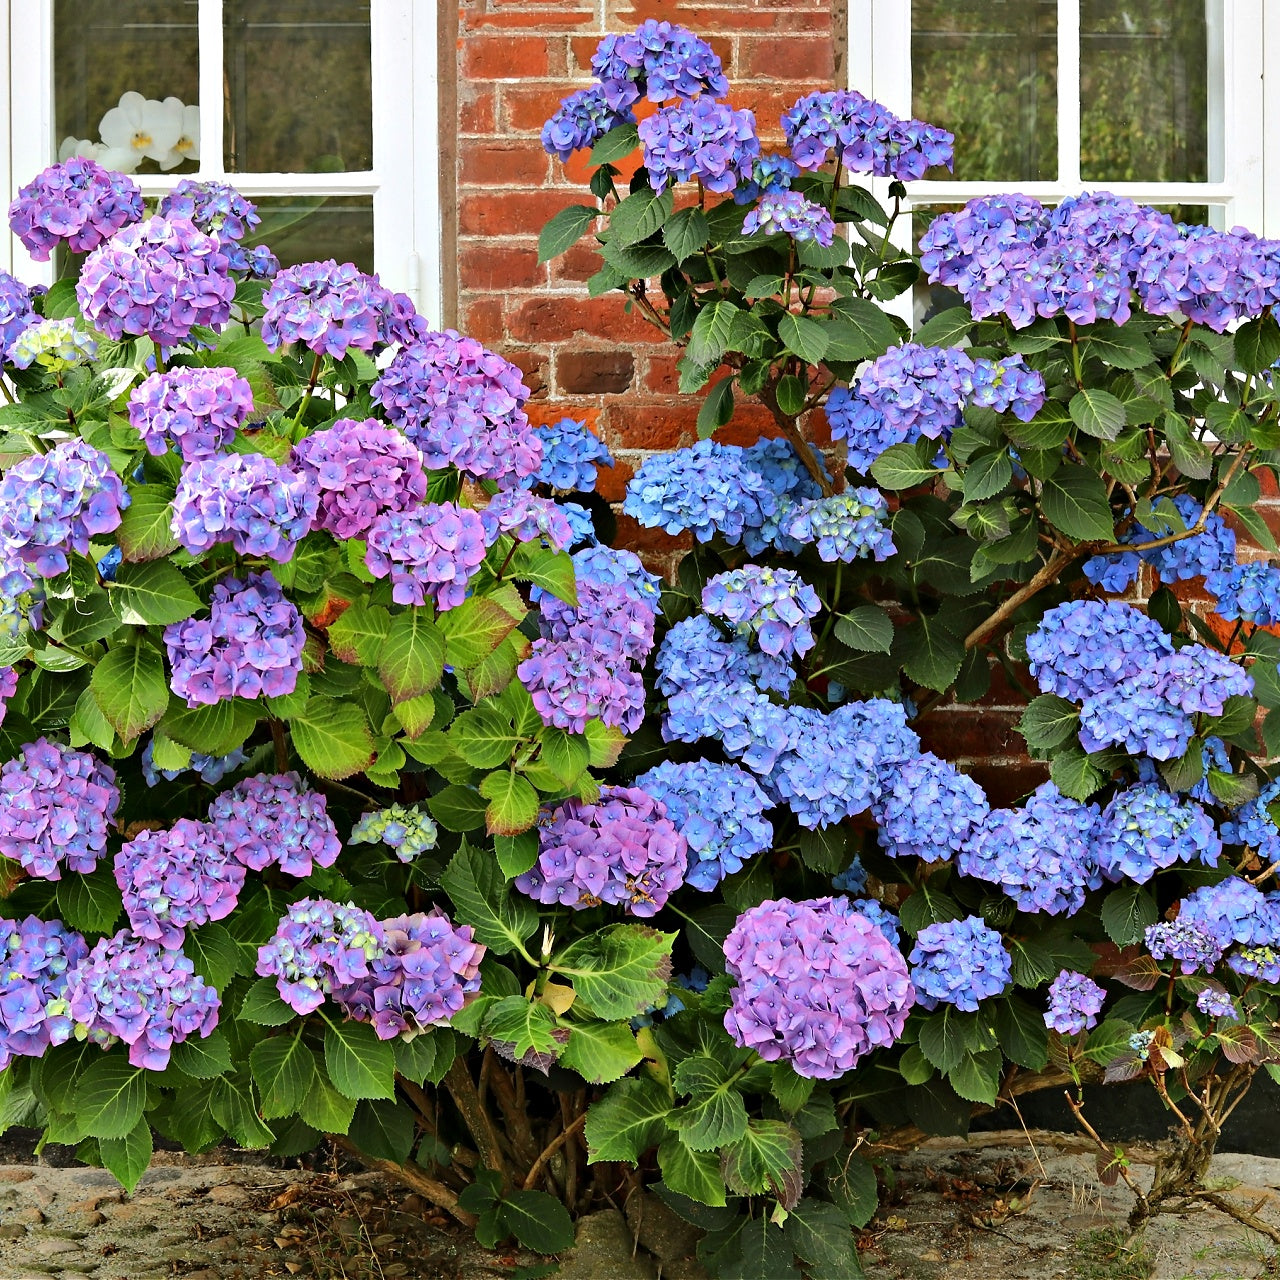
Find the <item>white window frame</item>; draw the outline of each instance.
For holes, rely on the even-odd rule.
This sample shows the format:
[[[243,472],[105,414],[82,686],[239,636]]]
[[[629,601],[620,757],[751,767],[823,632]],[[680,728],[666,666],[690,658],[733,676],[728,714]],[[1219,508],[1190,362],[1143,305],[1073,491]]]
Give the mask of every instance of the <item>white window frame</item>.
[[[410,295],[422,316],[438,328],[443,314],[437,5],[429,0],[371,0],[373,169],[333,174],[281,173],[227,173],[223,157],[223,0],[198,0],[201,159],[196,174],[133,175],[147,198],[159,197],[183,177],[229,182],[249,198],[288,195],[373,197],[375,268],[384,284]],[[53,0],[0,0],[0,65],[9,68],[9,93],[0,97],[0,168],[8,182],[7,204],[21,187],[54,159]],[[52,265],[34,261],[16,236],[0,236],[0,265],[27,283],[51,283]]]

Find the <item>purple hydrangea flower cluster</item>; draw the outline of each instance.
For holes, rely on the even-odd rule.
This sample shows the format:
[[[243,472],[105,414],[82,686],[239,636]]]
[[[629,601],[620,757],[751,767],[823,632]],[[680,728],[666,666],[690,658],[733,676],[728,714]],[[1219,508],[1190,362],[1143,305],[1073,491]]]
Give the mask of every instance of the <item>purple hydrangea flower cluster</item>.
[[[166,627],[164,638],[172,671],[171,688],[192,707],[211,705],[231,697],[283,696],[294,691],[301,668],[305,635],[301,615],[269,573],[250,574],[245,581],[227,579],[213,587],[208,620],[189,619]]]
[[[1144,885],[1156,872],[1182,862],[1198,861],[1214,867],[1222,850],[1222,841],[1210,817],[1198,803],[1182,800],[1154,784],[1140,784],[1117,793],[1103,811],[1095,830],[1094,852],[1101,874],[1113,882],[1126,881]]]
[[[605,101],[617,111],[627,107],[643,95],[654,102],[694,98],[703,93],[718,97],[728,92],[728,84],[719,59],[709,45],[685,27],[649,18],[631,34],[607,35],[600,43],[591,60],[592,71],[600,82]]]
[[[981,823],[972,842],[961,850],[957,865],[962,874],[999,886],[1023,911],[1073,915],[1084,906],[1087,889],[1097,889],[1102,883],[1093,851],[1099,806],[1087,805],[1063,795],[1051,781],[1039,786],[1022,809],[994,809]]]
[[[742,230],[743,236],[782,234],[791,236],[797,243],[814,242],[829,248],[834,240],[835,226],[830,213],[823,205],[810,201],[798,192],[782,190],[766,192],[744,220]]]
[[[662,579],[644,568],[643,563],[635,552],[624,549],[598,545],[578,551],[573,557],[576,578],[580,582],[589,581],[602,584],[626,585],[636,599],[647,604],[656,611],[659,607]]]
[[[925,1009],[935,1009],[939,1003],[951,1004],[961,1011],[975,1012],[982,1000],[1000,994],[1012,980],[1011,958],[998,932],[990,928],[976,915],[963,919],[933,923],[921,929],[908,958],[917,1001]]]
[[[519,369],[473,340],[450,330],[425,334],[399,352],[372,387],[373,396],[422,453],[425,465],[433,470],[451,465],[468,475],[495,480],[502,487],[512,487],[539,473],[543,454],[542,439],[530,425],[523,407],[529,396]]]
[[[1252,561],[1219,570],[1207,576],[1205,583],[1206,590],[1217,600],[1216,614],[1228,621],[1240,620],[1259,626],[1269,626],[1280,623],[1280,568],[1263,561]]]
[[[629,583],[602,581],[584,575],[577,582],[578,603],[572,606],[546,593],[539,600],[544,638],[557,641],[575,638],[592,647],[615,664],[623,660],[642,664],[652,649],[656,614],[653,605],[635,591]]]
[[[293,448],[289,464],[306,479],[319,497],[314,527],[326,529],[339,539],[364,538],[378,516],[387,511],[408,511],[420,505],[426,498],[427,482],[418,450],[399,432],[375,420],[340,419],[330,427],[308,436]]]
[[[900,948],[901,938],[901,927],[899,917],[876,899],[868,898],[850,899],[850,904],[854,911],[868,920],[892,946]]]
[[[919,120],[903,120],[878,103],[853,90],[810,93],[800,99],[782,115],[782,127],[795,162],[803,169],[816,169],[827,162],[834,148],[838,162],[849,172],[870,174],[905,181],[921,178],[930,167],[941,165],[952,168],[954,134]]]
[[[1202,886],[1186,896],[1181,903],[1178,918],[1179,923],[1199,928],[1210,935],[1224,952],[1234,943],[1250,946],[1273,944],[1280,935],[1280,914],[1276,898],[1268,896],[1244,879],[1233,876],[1212,885]]]
[[[326,996],[351,987],[370,976],[370,963],[386,950],[386,940],[380,925],[370,913],[351,904],[342,905],[323,899],[305,898],[290,905],[271,940],[258,948],[256,971],[261,977],[275,977],[280,998],[298,1013],[305,1016],[320,1007]]]
[[[1199,1011],[1213,1018],[1222,1018],[1238,1020],[1239,1016],[1232,998],[1229,993],[1222,989],[1210,987],[1205,987],[1197,994],[1196,1005]]]
[[[319,496],[306,474],[289,469],[264,454],[249,453],[198,459],[184,467],[173,504],[171,531],[187,551],[198,556],[220,543],[230,543],[240,555],[266,557],[282,563],[291,559],[297,542],[309,531],[316,517]]]
[[[0,541],[7,556],[32,567],[45,578],[67,571],[69,551],[87,555],[91,536],[116,530],[130,500],[107,455],[78,438],[61,441],[46,453],[29,455],[9,468],[0,481]]]
[[[534,642],[531,652],[517,667],[517,676],[529,694],[543,723],[575,733],[583,733],[589,720],[598,719],[607,725],[620,727],[628,734],[637,730],[644,716],[644,685],[639,671],[612,653],[598,651],[589,639],[574,636],[559,640],[540,638]]]
[[[1227,844],[1252,847],[1266,863],[1280,859],[1280,830],[1270,815],[1270,806],[1280,798],[1280,778],[1265,785],[1254,799],[1237,810],[1233,818],[1223,823],[1221,829],[1222,840]]]
[[[1095,1026],[1105,1001],[1105,990],[1084,974],[1062,970],[1049,987],[1049,1007],[1044,1016],[1045,1026],[1064,1035],[1076,1035]]]
[[[994,362],[983,358],[974,360],[968,402],[974,406],[988,408],[998,413],[1012,412],[1020,421],[1029,421],[1043,406],[1045,399],[1045,387],[1042,373],[1027,367],[1020,355],[1013,355]]]
[[[131,1065],[156,1072],[167,1068],[173,1045],[194,1036],[207,1037],[217,1024],[220,1003],[218,992],[195,973],[194,964],[182,951],[137,938],[125,929],[99,941],[86,959],[72,970],[67,989],[68,1010],[78,1033],[106,1048],[120,1039],[128,1045]]]
[[[160,456],[173,444],[186,463],[222,454],[235,438],[235,433],[253,410],[253,393],[248,381],[229,368],[180,368],[150,375],[131,394],[128,410],[129,422],[138,430],[150,454]]]
[[[1227,959],[1228,966],[1236,973],[1247,978],[1254,978],[1273,985],[1280,984],[1280,950],[1270,945],[1255,945],[1236,949]]]
[[[1179,962],[1183,973],[1190,974],[1200,970],[1211,971],[1222,957],[1224,948],[1210,931],[1199,924],[1179,919],[1171,922],[1161,922],[1151,926],[1145,931],[1144,939],[1149,952],[1155,960],[1174,960]]]
[[[815,641],[810,623],[822,607],[816,592],[793,570],[748,564],[741,569],[727,571],[710,578],[702,591],[702,604],[706,613],[727,622],[738,636],[751,639],[764,653],[772,655],[801,655],[813,648]]]
[[[802,544],[815,544],[820,558],[827,562],[841,561],[849,564],[858,559],[870,558],[879,563],[893,556],[897,552],[889,522],[887,498],[877,489],[855,487],[830,497],[804,500],[790,507],[781,525],[786,536]]]
[[[13,697],[16,692],[20,678],[20,674],[17,668],[12,666],[0,667],[0,725],[4,722],[7,712],[9,700]]]
[[[406,915],[378,922],[383,947],[369,959],[367,975],[333,991],[334,1000],[355,1020],[370,1022],[379,1038],[385,1040],[411,1035],[451,1019],[481,988],[479,965],[487,948],[475,941],[471,926],[454,926],[447,915],[435,907],[429,912]]]
[[[585,422],[566,417],[555,424],[533,427],[533,433],[542,443],[542,461],[536,473],[526,477],[525,484],[544,484],[556,490],[587,493],[595,491],[598,465],[615,466],[614,460],[604,442],[589,429]]]
[[[219,331],[229,318],[236,285],[228,274],[229,264],[218,240],[199,231],[188,219],[168,219],[156,216],[127,227],[89,254],[76,285],[77,300],[86,319],[112,340],[119,341],[128,335],[148,336],[160,347],[170,347],[187,341],[197,325]]]
[[[989,815],[989,805],[980,785],[931,752],[896,763],[886,771],[872,813],[878,825],[877,837],[882,848],[893,857],[919,857],[927,861],[946,859],[967,848]]]
[[[148,787],[156,787],[162,778],[171,782],[188,772],[195,772],[202,783],[215,786],[225,776],[239,767],[247,757],[243,748],[238,747],[226,755],[218,757],[196,752],[192,753],[187,767],[173,769],[158,769],[154,763],[154,739],[149,737],[139,762]]]
[[[541,134],[541,144],[546,154],[558,156],[562,162],[567,162],[575,151],[590,148],[603,136],[619,125],[636,122],[634,114],[629,108],[611,105],[601,87],[592,86],[576,92],[562,100],[558,109],[544,125]]]
[[[749,182],[735,191],[734,198],[736,203],[743,204],[755,199],[762,194],[789,190],[792,182],[801,172],[800,167],[787,155],[780,153],[762,153],[753,163]]]
[[[234,910],[245,881],[245,866],[234,860],[213,826],[181,817],[166,831],[145,830],[123,845],[114,862],[115,880],[122,893],[125,911],[135,935],[168,948],[181,948],[186,929],[224,918]]]
[[[516,888],[546,905],[559,903],[579,911],[603,903],[620,907],[628,914],[643,918],[656,914],[683,881],[687,867],[687,844],[659,800],[637,787],[604,786],[595,804],[571,799],[557,807],[539,823],[539,857],[533,868],[515,879]]]
[[[1053,693],[1076,702],[1108,689],[1150,667],[1153,659],[1172,652],[1172,643],[1159,624],[1134,607],[1118,602],[1070,600],[1047,611],[1026,644],[1031,673],[1043,693]]]
[[[48,261],[53,249],[64,240],[71,251],[78,253],[89,252],[130,224],[138,222],[143,217],[143,198],[139,187],[127,175],[107,170],[88,158],[74,157],[45,169],[23,188],[9,207],[9,225],[36,261]]]
[[[259,872],[274,864],[287,874],[301,878],[311,875],[315,867],[329,867],[334,863],[342,847],[324,796],[306,787],[296,771],[272,775],[260,774],[245,779],[218,795],[210,806],[208,818],[226,852],[245,867]]]
[[[1152,315],[1178,315],[1222,333],[1236,320],[1251,314],[1250,289],[1245,282],[1243,257],[1247,242],[1243,236],[1206,227],[1172,224],[1162,228],[1142,256],[1135,273],[1134,286],[1145,310]]]
[[[488,542],[493,543],[503,534],[509,534],[518,542],[539,542],[557,551],[566,550],[573,544],[573,530],[561,507],[552,500],[519,489],[499,491],[480,512]]]
[[[406,806],[397,802],[384,809],[366,813],[355,823],[347,843],[381,843],[392,849],[401,862],[408,863],[435,847],[438,839],[438,828],[433,819],[422,809],[416,806]]]
[[[774,828],[764,814],[771,802],[754,778],[739,767],[700,760],[688,763],[666,761],[636,778],[636,785],[662,803],[669,818],[688,843],[689,864],[684,883],[703,891],[712,891],[726,876],[738,872],[747,860],[772,846]]]
[[[753,165],[761,150],[752,111],[734,109],[705,95],[694,100],[681,100],[641,121],[638,130],[650,185],[659,194],[672,184],[697,180],[708,191],[723,194],[750,180]]]
[[[1135,550],[1117,555],[1095,556],[1084,563],[1083,570],[1085,578],[1111,592],[1123,592],[1137,578],[1139,563],[1147,563],[1153,567],[1162,583],[1171,584],[1203,576],[1229,574],[1235,564],[1236,534],[1216,512],[1208,514],[1202,532],[1150,550],[1142,550],[1146,539],[1160,536],[1138,522],[1123,541],[1133,544]],[[1199,520],[1203,509],[1201,504],[1189,495],[1180,495],[1174,499],[1174,504],[1186,527],[1190,530]]]
[[[368,532],[365,564],[376,578],[391,577],[394,601],[399,604],[421,606],[431,599],[440,612],[455,608],[467,598],[469,581],[485,558],[488,545],[484,524],[479,512],[447,502],[426,504],[407,512],[386,511],[377,516]]]
[[[7,351],[7,359],[17,368],[25,369],[36,363],[52,373],[62,373],[96,358],[98,350],[98,342],[72,318],[34,320],[14,338]]]
[[[0,271],[0,350],[9,351],[11,345],[25,329],[37,321],[31,302],[31,293],[27,286],[7,272]]]
[[[48,1047],[67,1042],[73,1031],[65,996],[70,972],[85,959],[89,951],[84,939],[57,920],[46,922],[30,915],[22,921],[0,919],[0,1072],[6,1069],[15,1056],[42,1057]]]
[[[20,757],[6,761],[0,769],[0,854],[20,863],[29,875],[55,881],[60,880],[63,866],[70,872],[90,873],[105,851],[109,829],[114,822],[120,798],[115,771],[92,755],[42,737],[21,747]]]
[[[217,238],[233,272],[244,272],[259,278],[270,278],[279,270],[279,262],[265,245],[247,249],[240,243],[261,221],[256,206],[232,186],[219,182],[184,179],[161,198],[158,208],[160,216],[187,218],[204,232]]]
[[[735,1043],[758,1053],[766,1061],[787,1061],[800,1076],[821,1079],[837,1079],[875,1049],[892,1045],[901,1035],[915,996],[901,952],[847,899],[830,897],[797,902],[787,899],[767,900],[741,914],[724,942],[725,966],[735,983],[723,1024]]]

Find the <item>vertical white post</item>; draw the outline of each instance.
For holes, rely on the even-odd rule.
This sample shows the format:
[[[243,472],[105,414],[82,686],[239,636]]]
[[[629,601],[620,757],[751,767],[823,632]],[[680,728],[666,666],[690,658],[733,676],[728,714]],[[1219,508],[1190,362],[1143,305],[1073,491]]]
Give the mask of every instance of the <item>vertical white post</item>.
[[[197,176],[208,179],[221,179],[225,172],[224,143],[224,97],[225,89],[223,0],[199,0],[198,9],[199,104],[201,158]]]
[[[10,81],[7,108],[9,123],[9,199],[53,159],[58,140],[54,139],[53,62],[53,0],[22,0],[16,5],[10,0],[8,33]],[[12,272],[26,283],[53,283],[53,262],[36,263],[16,237],[10,237]]]
[[[1081,184],[1080,171],[1080,0],[1057,0],[1057,90],[1058,184],[1073,192],[1077,192]]]

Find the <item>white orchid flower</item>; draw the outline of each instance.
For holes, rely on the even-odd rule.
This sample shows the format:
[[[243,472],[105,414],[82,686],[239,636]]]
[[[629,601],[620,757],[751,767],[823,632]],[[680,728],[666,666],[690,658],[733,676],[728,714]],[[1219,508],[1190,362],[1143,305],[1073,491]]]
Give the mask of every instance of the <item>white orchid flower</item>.
[[[143,98],[141,94],[130,91],[122,95],[118,106],[111,109],[104,115],[99,127],[102,142],[111,150],[124,150],[137,157],[137,163],[146,157],[161,163],[175,147],[182,133],[182,103],[176,97],[161,102]]]
[[[134,173],[141,158],[130,150],[118,148],[111,148],[100,142],[69,136],[63,139],[58,151],[58,161],[61,163],[73,157],[88,158],[108,169],[126,173]]]
[[[160,161],[160,168],[167,171],[188,160],[198,161],[200,157],[200,131],[199,108],[197,104],[183,106],[177,98],[165,98],[165,104],[177,103],[180,111],[181,131],[178,139],[173,148],[164,159]]]

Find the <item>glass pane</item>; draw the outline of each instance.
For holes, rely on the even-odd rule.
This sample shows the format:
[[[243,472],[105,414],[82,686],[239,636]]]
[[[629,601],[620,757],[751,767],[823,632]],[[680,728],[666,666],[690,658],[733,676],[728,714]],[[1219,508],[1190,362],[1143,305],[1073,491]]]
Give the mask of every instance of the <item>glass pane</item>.
[[[54,145],[61,159],[72,153],[91,154],[107,166],[129,172],[155,173],[163,169],[180,173],[194,170],[199,153],[197,0],[56,0],[54,15]]]
[[[912,0],[912,78],[914,115],[955,133],[955,178],[965,180],[1043,180],[1056,178],[1056,0]]]
[[[332,258],[339,262],[353,262],[362,272],[374,271],[374,229],[372,196],[311,197],[287,196],[283,197],[252,197],[263,222],[245,242],[249,245],[266,244],[279,258],[283,266]]]
[[[1083,0],[1081,7],[1081,173],[1086,181],[1208,181],[1208,29],[1205,0]]]
[[[224,31],[227,82],[225,148],[227,170],[234,172],[330,172],[372,169],[372,114],[370,0],[225,0]]]

